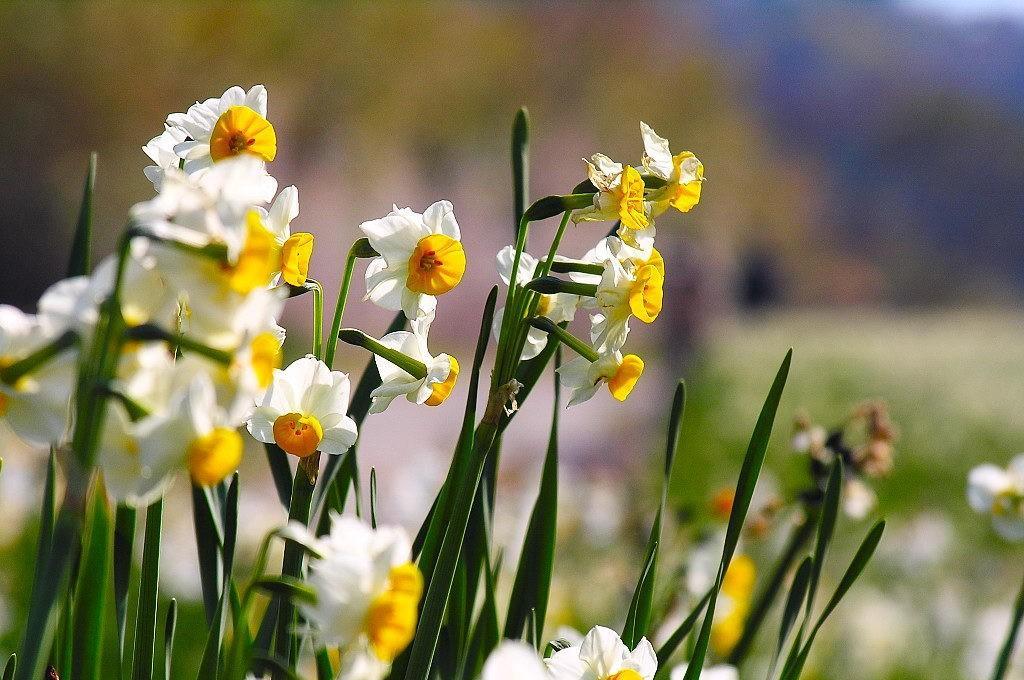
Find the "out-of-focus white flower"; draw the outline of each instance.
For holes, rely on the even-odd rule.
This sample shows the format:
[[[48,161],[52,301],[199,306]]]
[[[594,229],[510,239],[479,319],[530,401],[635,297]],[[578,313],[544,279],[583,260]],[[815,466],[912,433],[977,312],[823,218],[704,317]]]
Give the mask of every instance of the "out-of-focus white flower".
[[[432,315],[409,322],[413,332],[399,331],[385,335],[379,343],[424,364],[428,372],[424,378],[417,378],[381,356],[375,355],[375,362],[381,378],[381,385],[372,391],[370,413],[380,413],[387,409],[393,399],[404,394],[411,403],[438,406],[446,400],[454,388],[460,371],[459,362],[453,357],[443,353],[436,356],[430,355],[427,345],[429,327],[433,319]]]
[[[986,464],[973,468],[969,474],[967,493],[969,503],[976,512],[991,515],[994,528],[999,535],[1008,540],[1015,541],[1024,540],[1024,454],[1019,454],[1012,459],[1006,469],[990,464]]]
[[[436,296],[446,293],[459,284],[466,269],[466,257],[460,240],[461,235],[451,202],[439,201],[428,207],[423,214],[395,206],[386,217],[361,223],[360,227],[370,244],[381,255],[370,262],[366,271],[367,298],[385,309],[402,310],[410,320],[426,316],[435,310]]]
[[[540,294],[535,315],[546,317],[555,323],[572,322],[580,302],[580,296],[568,293]],[[531,327],[528,332],[521,356],[522,361],[536,357],[545,348],[549,335],[542,330]],[[500,250],[496,256],[497,270],[501,279],[506,285],[510,285],[516,247],[509,245]],[[524,285],[532,279],[538,263],[537,259],[524,251],[520,256],[519,267],[516,278],[516,285]],[[495,314],[492,329],[496,336],[500,332],[504,311],[504,307],[497,309]]]
[[[853,477],[843,481],[842,496],[842,505],[844,513],[850,518],[858,520],[863,519],[873,510],[877,503],[877,497],[874,491],[859,478]]]
[[[550,677],[542,660],[533,647],[521,641],[503,640],[490,654],[482,669],[481,680],[546,680]]]
[[[619,236],[629,245],[640,246],[653,244],[654,230],[651,215],[651,205],[644,197],[645,184],[640,174],[633,166],[624,166],[601,154],[596,154],[586,161],[589,179],[598,190],[594,197],[593,206],[575,211],[572,216],[573,222],[590,221],[620,221]]]
[[[587,634],[581,645],[568,647],[552,654],[545,662],[553,680],[652,680],[657,670],[657,657],[651,643],[644,637],[631,652],[615,632],[605,627],[597,626]]]
[[[187,388],[171,401],[165,412],[154,414],[140,421],[136,430],[141,468],[150,480],[159,480],[187,466],[193,481],[205,487],[217,484],[237,469],[243,455],[243,441],[236,428],[239,424],[237,415],[229,413],[216,402],[216,394],[210,377],[203,372],[193,377]]]
[[[211,98],[191,106],[186,113],[174,113],[167,117],[167,125],[177,128],[185,132],[188,138],[174,146],[174,152],[184,161],[184,172],[191,174],[203,171],[219,161],[243,155],[251,156],[265,162],[274,160],[277,150],[276,132],[267,118],[267,92],[265,86],[257,85],[246,91],[237,86],[229,88],[219,98]]]
[[[602,383],[607,384],[609,391],[616,400],[623,401],[627,398],[643,373],[645,363],[638,356],[631,354],[624,356],[618,350],[602,353],[594,363],[584,357],[577,357],[563,364],[558,370],[562,384],[572,392],[567,406],[580,404],[592,398]]]
[[[598,286],[595,303],[600,312],[591,316],[592,325],[591,334],[592,343],[598,352],[621,349],[629,333],[628,319],[634,317],[645,323],[652,323],[660,314],[663,300],[664,264],[657,252],[653,249],[651,259],[638,266],[629,260],[624,264],[615,258],[606,259],[604,273]]]
[[[57,444],[64,438],[68,422],[68,408],[76,377],[75,350],[69,348],[30,373],[19,378],[12,384],[0,383],[0,418],[25,442],[36,445]],[[26,314],[9,305],[0,305],[0,367],[7,367],[42,347],[53,339],[53,334],[47,332],[37,316]]]
[[[248,423],[249,432],[258,440],[267,443],[275,443],[286,452],[301,458],[319,451],[330,454],[342,454],[350,448],[357,438],[356,423],[346,415],[349,403],[350,383],[347,374],[330,370],[325,363],[310,354],[295,361],[283,370],[275,370],[270,386],[260,400]]]
[[[323,644],[339,647],[342,655],[342,677],[374,680],[384,676],[394,658],[406,648],[415,633],[418,603],[422,594],[423,582],[421,572],[411,561],[411,543],[401,528],[383,526],[373,529],[356,519],[332,514],[330,534],[321,538],[313,537],[304,526],[291,525],[289,530],[315,553],[311,556],[308,582],[317,594],[316,604],[300,604],[304,616]]]
[[[712,666],[703,668],[698,676],[700,680],[739,680],[739,674],[737,669],[733,666],[726,664],[719,664]],[[686,663],[676,667],[671,671],[670,680],[682,680],[685,676],[688,666]]]
[[[186,140],[188,135],[183,129],[171,126],[165,126],[165,130],[159,135],[150,140],[142,149],[155,164],[144,168],[144,174],[152,183],[157,191],[161,191],[164,177],[167,171],[173,169],[178,170],[181,159],[175,151],[175,147]]]
[[[641,121],[640,128],[645,150],[642,163],[647,172],[666,181],[665,186],[651,192],[649,197],[652,204],[652,216],[658,216],[672,206],[681,212],[688,212],[699,202],[704,170],[703,165],[691,152],[683,152],[673,155],[670,150],[668,140],[657,135],[653,129],[645,123]]]

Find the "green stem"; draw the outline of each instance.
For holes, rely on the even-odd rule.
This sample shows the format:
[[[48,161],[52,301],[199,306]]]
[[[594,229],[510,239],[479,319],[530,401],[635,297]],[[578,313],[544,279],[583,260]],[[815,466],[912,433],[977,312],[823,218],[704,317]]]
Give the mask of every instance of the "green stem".
[[[604,271],[604,265],[600,264],[575,261],[565,261],[553,260],[550,264],[550,271],[554,273],[583,273],[597,275],[602,275]]]
[[[992,675],[992,680],[1003,680],[1007,672],[1024,616],[1024,585],[1023,583],[1021,589],[1018,594],[1016,602],[1012,621]]]
[[[79,338],[78,333],[68,330],[51,342],[18,361],[0,370],[0,380],[8,385],[13,385],[21,378],[44,365],[60,353],[76,344]]]
[[[425,364],[401,352],[385,346],[357,329],[347,328],[339,331],[338,338],[349,344],[364,348],[394,364],[417,379],[424,379],[427,375],[427,368]]]
[[[124,334],[125,338],[136,340],[151,341],[163,341],[171,344],[185,351],[196,353],[224,366],[230,365],[233,359],[233,353],[211,347],[183,335],[169,332],[155,325],[145,324],[127,329]]]
[[[528,290],[543,294],[567,293],[584,297],[596,297],[598,290],[598,286],[594,284],[589,284],[572,281],[568,281],[551,276],[544,276],[533,279],[523,287]]]
[[[295,609],[287,597],[280,597],[275,644],[275,652],[290,670],[294,667],[296,657],[295,650]],[[289,514],[289,521],[296,521],[305,526],[309,523],[311,502],[314,486],[309,480],[305,471],[299,466],[295,472]],[[298,579],[302,577],[302,567],[305,550],[302,546],[291,541],[285,543],[281,575]],[[287,680],[287,676],[275,670],[272,675],[277,680]]]
[[[534,317],[529,321],[529,325],[556,337],[560,341],[579,355],[592,362],[596,362],[600,357],[595,350],[550,320],[544,317]]]
[[[313,355],[319,358],[323,358],[323,321],[324,291],[322,286],[316,279],[308,278],[306,282],[305,287],[313,291],[313,327],[312,350]]]
[[[367,239],[363,238],[356,241],[351,247],[348,254],[341,284],[332,321],[331,331],[327,338],[327,343],[323,361],[332,368],[336,352],[338,337],[351,285],[356,260],[361,257],[374,257],[367,250],[369,246]]]

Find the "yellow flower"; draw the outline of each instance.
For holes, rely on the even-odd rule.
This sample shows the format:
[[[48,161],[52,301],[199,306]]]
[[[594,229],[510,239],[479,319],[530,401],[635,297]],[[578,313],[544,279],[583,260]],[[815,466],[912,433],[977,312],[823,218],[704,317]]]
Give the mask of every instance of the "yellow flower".
[[[728,567],[722,583],[721,593],[722,599],[721,616],[716,618],[712,626],[711,643],[716,653],[721,656],[728,655],[740,639],[750,608],[756,577],[756,568],[752,559],[745,555],[736,555]]]
[[[653,226],[651,219],[651,205],[645,198],[645,184],[639,172],[631,166],[624,166],[611,160],[602,154],[596,154],[587,162],[589,178],[598,191],[594,196],[594,206],[575,211],[572,218],[574,222],[589,221],[608,221],[617,220],[621,222],[620,235],[629,245],[636,245],[635,233],[644,232]]]
[[[201,486],[212,486],[220,482],[237,469],[242,459],[243,447],[241,436],[236,430],[225,427],[218,427],[194,440],[188,448],[188,465],[192,479]]]
[[[704,175],[704,167],[692,152],[683,152],[673,155],[666,139],[658,136],[650,126],[642,122],[640,124],[645,150],[642,162],[647,172],[665,181],[664,186],[651,192],[649,198],[652,204],[652,215],[658,216],[672,206],[681,212],[689,212],[699,201]]]

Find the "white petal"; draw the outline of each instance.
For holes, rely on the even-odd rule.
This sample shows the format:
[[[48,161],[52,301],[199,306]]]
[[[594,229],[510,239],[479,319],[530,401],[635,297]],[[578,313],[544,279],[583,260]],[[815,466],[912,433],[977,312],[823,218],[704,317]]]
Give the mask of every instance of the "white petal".
[[[442,200],[434,203],[426,209],[423,215],[423,220],[432,233],[443,234],[457,240],[461,239],[460,228],[456,220],[452,203],[446,200]]]

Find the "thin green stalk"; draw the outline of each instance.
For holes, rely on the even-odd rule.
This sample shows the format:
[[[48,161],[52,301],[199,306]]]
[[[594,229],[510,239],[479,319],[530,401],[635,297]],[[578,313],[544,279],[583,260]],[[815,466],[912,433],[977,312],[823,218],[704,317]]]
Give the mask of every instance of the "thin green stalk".
[[[578,338],[548,319],[544,317],[535,317],[530,319],[528,325],[539,329],[551,335],[571,349],[579,355],[595,363],[599,358],[597,352]]]
[[[421,379],[427,377],[427,368],[425,364],[401,352],[385,346],[357,329],[342,329],[338,334],[339,338],[348,344],[364,348],[394,364],[417,379]]]
[[[322,359],[323,343],[323,321],[324,291],[322,285],[316,280],[309,278],[306,282],[306,287],[313,291],[313,327],[312,350],[313,355]]]
[[[295,658],[295,610],[291,602],[286,598],[280,598],[275,641],[275,653],[282,660],[286,662],[289,669],[294,668]],[[305,526],[309,523],[310,508],[314,485],[309,480],[305,471],[300,465],[295,472],[289,512],[289,521],[296,521]],[[290,541],[285,544],[281,575],[285,577],[301,578],[304,548],[296,543]],[[273,674],[274,680],[286,680],[287,675],[275,669]]]
[[[368,246],[365,239],[358,239],[351,247],[348,254],[341,284],[332,321],[331,331],[328,336],[324,357],[324,361],[329,367],[333,366],[333,362],[335,357],[339,333],[351,285],[356,260],[361,256],[366,257],[365,253],[361,255],[364,248]]]
[[[1024,616],[1024,585],[1023,583],[1021,589],[1018,594],[1016,602],[1012,621],[992,675],[992,680],[1003,680],[1007,672]]]

